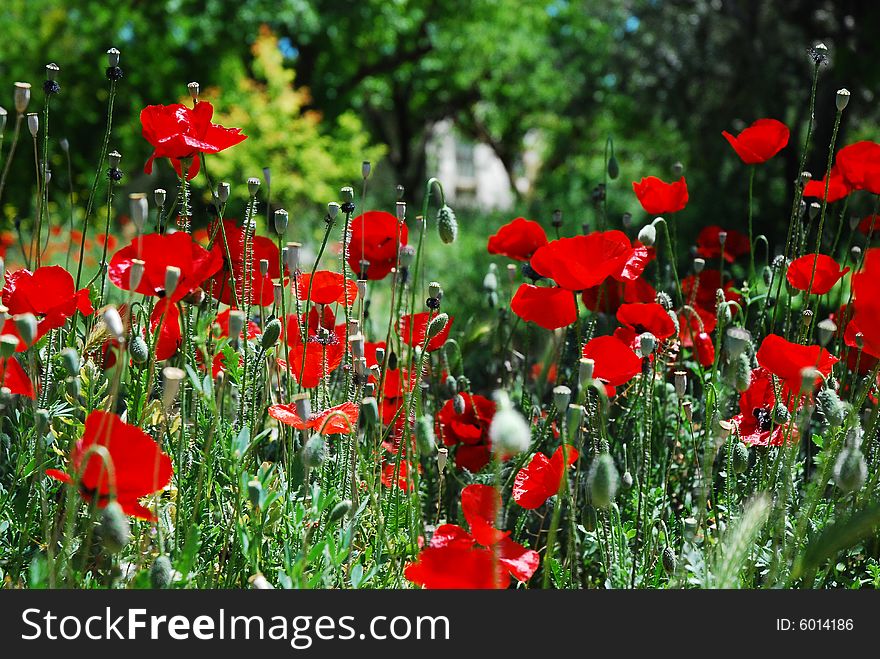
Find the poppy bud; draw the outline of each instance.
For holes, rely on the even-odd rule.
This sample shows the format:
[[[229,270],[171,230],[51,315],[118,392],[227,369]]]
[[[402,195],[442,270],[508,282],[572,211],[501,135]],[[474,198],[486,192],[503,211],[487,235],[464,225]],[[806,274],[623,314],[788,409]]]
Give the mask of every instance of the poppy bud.
[[[704,259],[700,257],[693,259],[693,269],[696,274],[700,274],[704,269],[706,264]]]
[[[1,137],[4,133],[7,122],[8,113],[7,113],[6,109],[0,106],[0,135]],[[60,142],[63,151],[67,153],[67,149],[63,145],[68,142],[63,137]]]
[[[367,396],[361,400],[359,420],[362,426],[371,426],[377,423],[379,419],[378,405],[375,397],[371,396]]]
[[[750,360],[747,354],[743,353],[738,356],[734,362],[734,387],[741,393],[747,390],[751,383],[751,367]]]
[[[110,67],[119,67],[121,52],[116,48],[115,47],[108,49],[106,53],[108,65]]]
[[[744,328],[734,326],[727,329],[725,333],[725,347],[728,354],[731,359],[736,359],[748,349],[751,344],[751,335],[749,331]]]
[[[19,335],[26,346],[30,347],[33,343],[37,334],[37,320],[33,313],[24,313],[13,316],[14,323]]]
[[[666,546],[662,553],[662,563],[665,572],[670,575],[675,572],[677,565],[677,558],[674,551],[671,546]]]
[[[67,347],[61,351],[61,358],[63,366],[69,375],[74,376],[78,374],[80,370],[80,356],[74,348]]]
[[[190,96],[192,100],[197,102],[200,92],[200,84],[195,81],[187,83],[187,89]]]
[[[438,472],[442,474],[447,464],[448,458],[448,449],[445,447],[438,448],[437,457]]]
[[[852,262],[857,263],[860,261],[862,253],[861,246],[856,245],[851,248],[850,253],[850,257]]]
[[[41,437],[45,434],[49,426],[49,415],[48,410],[41,408],[35,411],[34,418],[34,422],[36,434]]]
[[[248,497],[253,507],[256,509],[260,508],[263,496],[263,490],[261,482],[257,479],[253,477],[247,484]]]
[[[163,408],[167,411],[172,407],[176,399],[183,381],[186,375],[183,370],[175,367],[165,367],[162,372],[164,385],[162,399]]]
[[[111,335],[118,341],[123,341],[125,332],[123,322],[116,307],[112,306],[108,306],[103,313],[103,321]]]
[[[221,203],[226,203],[230,195],[231,187],[228,182],[222,182],[218,184],[217,191],[217,196]]]
[[[138,259],[132,259],[132,264],[129,273],[129,285],[130,289],[136,291],[141,283],[145,269],[145,261]]]
[[[39,132],[39,115],[36,113],[29,113],[27,116],[27,123],[28,129],[32,137],[36,138]]]
[[[458,229],[457,220],[454,212],[449,206],[444,204],[438,211],[437,218],[439,235],[442,241],[447,244],[454,242],[457,236]]]
[[[281,322],[277,317],[268,322],[264,327],[261,339],[261,346],[264,351],[266,351],[275,346],[280,336],[282,330],[282,326]]]
[[[850,91],[845,88],[837,90],[836,97],[836,106],[838,111],[841,112],[845,109],[849,102],[851,94]]]
[[[319,466],[324,462],[325,456],[325,444],[320,434],[313,434],[301,449],[301,455],[304,466],[309,469],[315,468]]]
[[[594,459],[589,470],[587,481],[590,492],[592,505],[598,508],[609,508],[617,493],[619,479],[617,470],[612,457],[607,452],[603,452]]]
[[[499,390],[494,394],[498,407],[490,423],[489,432],[489,437],[493,453],[502,460],[519,454],[527,450],[531,441],[531,433],[529,425],[525,419],[513,406],[506,392]]]
[[[639,351],[642,358],[646,358],[653,353],[657,345],[657,340],[655,336],[649,332],[645,332],[638,337],[639,341]]]
[[[149,350],[144,338],[139,335],[135,335],[130,342],[128,346],[128,350],[132,360],[137,365],[141,365],[147,363],[149,356]]]
[[[787,407],[781,403],[777,403],[772,410],[772,418],[775,423],[782,426],[790,420],[790,413]]]
[[[173,575],[172,565],[169,558],[163,554],[156,558],[150,570],[150,582],[153,589],[165,589],[171,584]]]
[[[749,454],[748,447],[741,441],[736,441],[733,446],[732,462],[733,464],[733,471],[738,474],[742,474],[747,470],[749,461]]]
[[[80,395],[81,391],[81,382],[79,378],[69,377],[65,379],[65,386],[67,393],[70,397],[74,399],[78,399]]]
[[[628,491],[632,488],[634,481],[633,477],[630,471],[626,470],[621,478],[621,483],[624,489]]]
[[[288,228],[289,216],[288,212],[284,209],[277,209],[274,214],[274,224],[275,230],[278,235],[283,235]]]
[[[110,553],[118,553],[131,541],[131,534],[130,523],[121,506],[116,500],[110,500],[102,511],[99,533],[104,548]]]
[[[18,114],[23,114],[25,113],[29,103],[31,95],[31,86],[29,83],[17,82],[14,85],[14,102],[16,110]]]
[[[571,396],[571,390],[568,386],[560,385],[553,388],[552,392],[553,394],[553,401],[558,413],[562,414],[568,406]]]
[[[146,195],[142,193],[129,193],[130,216],[138,231],[142,233],[149,209]]]
[[[352,504],[351,500],[346,499],[336,504],[329,514],[329,523],[333,524],[337,522],[347,515],[348,515],[351,510]]]
[[[259,189],[261,184],[261,180],[257,177],[251,177],[247,179],[247,185],[249,196],[254,199]]]
[[[497,267],[494,263],[489,265],[489,270],[483,280],[483,286],[484,290],[492,292],[497,290],[498,282],[496,273]]]
[[[455,414],[461,415],[465,413],[466,407],[466,402],[464,398],[461,394],[457,394],[453,399],[453,407]]]
[[[448,315],[445,313],[440,313],[432,319],[428,325],[426,332],[426,336],[428,340],[432,339],[441,333],[445,328],[448,322]]]
[[[801,389],[800,393],[807,393],[812,391],[817,381],[822,378],[822,374],[814,367],[809,366],[801,369],[800,373],[802,381],[801,384]]]
[[[166,297],[172,297],[178,285],[181,273],[181,268],[174,266],[167,266],[165,272],[164,289]]]
[[[833,389],[826,387],[822,387],[816,395],[817,406],[828,428],[836,428],[840,426],[845,422],[848,410],[846,406]]]
[[[674,384],[676,393],[679,397],[683,397],[685,395],[687,387],[687,375],[686,371],[679,370],[674,372]]]
[[[838,329],[837,325],[830,318],[826,318],[818,323],[817,330],[819,342],[822,347],[826,346]]]
[[[615,156],[612,154],[608,161],[607,168],[608,177],[613,180],[617,179],[620,173],[620,169],[619,164]]]
[[[834,466],[833,473],[833,477],[836,485],[845,492],[852,492],[861,488],[867,477],[867,467],[865,458],[860,448],[847,446],[841,452]]]
[[[647,224],[640,230],[637,238],[639,242],[648,247],[650,247],[654,245],[656,241],[656,230],[653,224]]]
[[[419,451],[423,454],[428,455],[432,454],[436,448],[436,441],[434,433],[434,421],[432,415],[426,414],[417,419],[415,425],[415,434]]]

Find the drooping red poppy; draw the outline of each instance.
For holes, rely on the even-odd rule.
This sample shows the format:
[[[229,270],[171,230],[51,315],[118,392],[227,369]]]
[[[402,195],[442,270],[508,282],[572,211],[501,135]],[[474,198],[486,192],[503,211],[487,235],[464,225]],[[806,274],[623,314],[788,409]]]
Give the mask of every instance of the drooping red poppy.
[[[803,380],[802,371],[808,367],[815,368],[825,379],[829,376],[833,366],[839,360],[823,348],[817,345],[806,346],[790,342],[778,335],[770,334],[762,342],[756,355],[758,364],[783,381],[783,401],[800,399]],[[818,376],[812,386],[816,385],[822,380]]]
[[[137,238],[129,245],[115,253],[109,264],[108,275],[110,281],[123,290],[131,290],[129,277],[133,261],[139,259],[144,261],[144,273],[136,292],[146,295],[166,298],[165,287],[166,269],[170,266],[180,268],[180,276],[176,288],[171,298],[171,302],[177,302],[198,288],[221,268],[223,263],[221,255],[217,252],[206,250],[193,240],[191,236],[182,231],[168,234],[150,234]]]
[[[472,484],[462,490],[462,511],[471,529],[470,533],[458,525],[446,524],[436,529],[428,546],[422,549],[416,562],[408,565],[404,573],[408,580],[429,589],[478,588],[507,588],[511,577],[521,582],[527,582],[538,568],[540,559],[538,554],[509,539],[509,533],[496,528],[496,522],[501,505],[500,496],[495,488],[485,485]]]
[[[830,171],[830,180],[828,183],[828,193],[827,202],[832,203],[844,198],[850,194],[853,189],[840,173],[839,169],[835,164]],[[803,197],[821,199],[825,197],[826,179],[809,180],[804,187],[803,193]]]
[[[660,215],[673,213],[684,209],[688,201],[688,190],[684,175],[677,181],[667,183],[654,176],[643,177],[640,182],[633,182],[633,189],[643,209],[650,215]]]
[[[607,279],[603,284],[583,291],[581,298],[586,308],[594,312],[615,313],[622,303],[654,302],[656,295],[656,290],[644,278],[640,277],[633,281],[627,280],[621,282]]]
[[[437,420],[443,442],[446,446],[456,447],[454,459],[457,467],[476,473],[489,463],[491,455],[491,444],[488,433],[490,423],[496,409],[494,402],[480,395],[464,392],[460,394],[465,400],[465,411],[459,415],[454,408],[453,400],[448,400],[437,414]]]
[[[232,220],[223,220],[223,231],[226,236],[225,245],[219,226],[212,227],[209,232],[215,236],[211,252],[213,256],[221,261],[222,266],[204,286],[207,293],[224,304],[233,305],[235,300],[239,300],[239,306],[243,306],[246,267],[250,272],[251,305],[269,306],[274,302],[274,281],[280,279],[279,251],[274,241],[264,236],[253,236],[250,249],[250,263],[246,266],[245,251],[245,231]],[[260,260],[268,260],[268,271],[266,276],[261,275]],[[227,259],[227,246],[229,251]]]
[[[748,446],[782,446],[787,437],[791,443],[798,439],[797,425],[790,422],[782,425],[773,422],[773,412],[777,402],[770,373],[762,368],[752,369],[750,384],[747,390],[740,395],[739,406],[741,412],[729,420],[736,425],[739,438]]]
[[[639,244],[633,245],[622,231],[613,230],[604,232],[594,232],[588,235],[557,239],[538,249],[532,257],[529,265],[541,275],[552,279],[562,288],[572,291],[580,291],[600,285],[609,277],[622,281],[639,279],[649,260],[648,249]]]
[[[746,255],[751,251],[748,236],[736,230],[725,230],[715,224],[701,229],[697,239],[697,252],[699,256],[708,259],[719,258],[722,254],[722,247],[719,237],[720,232],[726,232],[727,236],[723,248],[723,254],[726,262],[733,263],[738,257]]]
[[[2,292],[2,302],[11,317],[18,314],[30,313],[37,317],[38,324],[35,342],[49,331],[63,326],[66,321],[78,311],[84,315],[90,315],[94,312],[87,287],[76,292],[73,277],[61,266],[45,266],[33,271],[22,269],[6,273],[4,286]],[[14,322],[10,319],[4,325],[2,333],[15,335],[19,339],[18,352],[28,349],[17,330]]]
[[[248,137],[238,128],[226,128],[211,122],[214,109],[210,103],[201,100],[192,109],[181,104],[161,105],[150,105],[142,110],[140,116],[143,137],[155,148],[144,168],[145,173],[151,174],[154,159],[166,157],[170,159],[179,176],[181,175],[181,159],[193,158],[186,177],[191,179],[198,173],[200,165],[199,153],[214,154],[240,143]]]
[[[276,358],[278,365],[284,370],[288,370],[299,384],[305,388],[316,388],[323,378],[337,369],[341,364],[346,350],[345,339],[346,329],[343,323],[331,332],[321,333],[310,336],[306,344],[291,345],[289,350],[290,364],[280,357]]]
[[[396,328],[398,334],[406,345],[424,347],[427,329],[431,320],[436,314],[429,312],[422,312],[414,314],[408,314],[401,317]],[[426,350],[431,353],[443,346],[448,338],[453,323],[454,317],[450,315],[444,328],[427,342]]]
[[[617,312],[617,318],[619,322],[632,328],[638,334],[649,332],[659,339],[665,339],[675,334],[676,329],[674,320],[663,306],[654,302],[644,303],[624,304],[620,306]]]
[[[102,508],[109,502],[112,490],[110,476],[101,457],[96,453],[86,454],[92,445],[104,446],[108,451],[113,467],[118,502],[126,514],[148,520],[157,521],[152,512],[140,504],[140,499],[163,489],[172,479],[172,465],[170,457],[163,453],[153,439],[138,427],[124,422],[115,414],[101,411],[93,411],[87,416],[83,438],[77,442],[70,457],[71,473],[49,468],[45,474],[66,483],[73,483],[75,474],[82,474],[79,483],[81,495],[88,501],[97,496],[98,506]]]
[[[22,395],[31,399],[35,398],[34,388],[30,379],[18,361],[14,357],[6,358],[0,357],[0,386],[8,389],[13,394],[18,395]]]
[[[348,253],[348,262],[354,273],[358,273],[359,278],[373,280],[383,279],[397,263],[398,247],[407,244],[408,232],[406,224],[398,221],[394,215],[383,211],[368,211],[352,219],[351,234]],[[362,272],[361,260],[369,262],[366,271]]]
[[[346,280],[341,274],[331,271],[321,270],[316,272],[313,280],[310,273],[303,273],[297,278],[299,300],[310,299],[313,304],[330,305],[328,304],[340,303],[350,307],[357,298],[357,283],[351,279]],[[309,289],[311,285],[311,296],[309,299]]]
[[[876,236],[880,235],[880,214],[872,214],[863,218],[859,223],[857,227],[857,230],[864,235],[869,236]]]
[[[591,339],[584,347],[582,356],[594,360],[593,377],[612,387],[620,386],[628,382],[641,371],[641,360],[626,343],[613,336],[601,336]]]
[[[727,131],[722,131],[722,135],[728,141],[742,161],[748,165],[761,164],[772,158],[788,144],[790,132],[786,125],[776,119],[764,118],[757,120],[743,130],[735,137]]]
[[[692,339],[692,343],[698,362],[705,368],[711,367],[714,363],[715,359],[715,350],[714,343],[711,337],[705,330],[697,333]]]
[[[309,428],[326,435],[337,434],[349,434],[356,429],[359,411],[358,407],[353,402],[346,402],[312,415],[307,419],[302,419],[297,413],[295,404],[278,404],[269,406],[268,415],[284,424],[301,430]]]
[[[520,261],[528,261],[536,250],[548,242],[546,233],[539,223],[519,217],[500,227],[497,232],[489,238],[487,248],[489,253],[501,255]]]
[[[787,282],[796,290],[805,291],[815,295],[824,295],[830,291],[851,268],[845,267],[842,271],[834,259],[824,254],[809,254],[796,259],[789,265],[786,275]]]
[[[836,155],[835,164],[844,180],[853,190],[866,190],[874,194],[880,194],[880,144],[870,141],[861,141],[840,149]]]
[[[520,470],[515,477],[512,492],[513,499],[522,507],[526,509],[535,509],[541,506],[551,497],[558,493],[563,475],[564,464],[570,466],[578,460],[579,455],[577,450],[570,446],[559,446],[550,459],[544,453],[536,453],[528,465]]]
[[[570,325],[577,320],[577,308],[572,292],[558,287],[541,287],[529,284],[521,284],[511,301],[511,310],[519,317],[528,322],[533,322],[545,329],[552,330]]]
[[[717,325],[717,316],[715,311],[709,310],[699,306],[694,306],[681,312],[678,317],[680,326],[679,339],[681,346],[685,348],[689,348],[694,346],[694,342],[697,336],[702,333],[708,334],[712,332]]]
[[[866,252],[862,270],[852,276],[852,284],[854,297],[853,304],[853,314],[849,323],[845,324],[846,333],[844,337],[847,344],[852,347],[857,347],[855,338],[857,333],[861,334],[861,349],[870,356],[880,358],[880,287],[876,286],[880,278],[880,249],[872,248]]]

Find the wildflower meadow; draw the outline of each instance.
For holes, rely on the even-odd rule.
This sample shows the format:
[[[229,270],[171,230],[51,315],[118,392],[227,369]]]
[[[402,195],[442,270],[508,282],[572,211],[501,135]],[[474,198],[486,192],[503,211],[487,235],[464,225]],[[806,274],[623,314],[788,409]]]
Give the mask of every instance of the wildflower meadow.
[[[380,150],[359,165],[329,156],[326,198],[287,209],[276,199],[299,172],[267,166],[230,179],[229,158],[263,159],[251,145],[247,94],[273,93],[256,84],[233,95],[180,78],[177,95],[144,106],[130,122],[115,117],[131,67],[124,48],[90,54],[91,83],[102,88],[89,168],[71,177],[82,156],[55,127],[66,110],[65,62],[49,63],[32,82],[0,80],[0,206],[4,207],[0,237],[0,583],[4,589],[854,589],[880,586],[880,250],[872,246],[880,208],[880,143],[837,138],[851,111],[849,90],[818,93],[830,49],[791,43],[802,59],[803,120],[755,115],[738,128],[722,120],[712,130],[739,185],[716,199],[739,218],[734,228],[700,216],[695,241],[680,226],[689,213],[691,169],[615,154],[613,137],[593,146],[601,166],[590,174],[597,185],[577,207],[524,216],[459,210],[437,171],[406,187],[383,176]],[[291,126],[260,123],[273,142],[295,141],[307,124]],[[783,152],[800,165],[790,181],[772,167]],[[833,117],[830,144],[816,140],[816,115]],[[134,159],[116,149],[140,139],[150,157]],[[264,42],[263,69],[272,70],[276,41]],[[320,177],[320,148],[304,156]],[[767,197],[782,215],[757,214]],[[825,166],[809,173],[805,163],[817,154]],[[616,213],[613,200],[624,200],[635,212]],[[463,273],[472,269],[479,279],[464,287]],[[351,119],[334,130],[357,130]]]

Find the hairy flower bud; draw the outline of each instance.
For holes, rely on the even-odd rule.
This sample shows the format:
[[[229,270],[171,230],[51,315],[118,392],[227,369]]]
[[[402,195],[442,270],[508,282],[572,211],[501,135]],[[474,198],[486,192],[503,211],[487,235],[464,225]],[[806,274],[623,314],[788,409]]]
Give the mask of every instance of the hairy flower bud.
[[[128,350],[132,360],[137,365],[141,365],[146,364],[149,358],[149,349],[143,337],[137,334],[131,340],[128,346]]]
[[[522,415],[513,407],[506,392],[498,391],[495,396],[498,404],[498,408],[490,423],[489,436],[493,452],[501,459],[514,456],[527,450],[531,441],[531,431],[528,423]]]
[[[101,512],[101,521],[99,531],[102,545],[110,553],[119,553],[131,540],[131,534],[130,523],[121,506],[116,500],[110,500]]]
[[[119,313],[115,306],[108,306],[103,313],[103,320],[105,325],[112,336],[118,341],[124,340],[125,331],[123,322]]]
[[[440,313],[429,322],[426,332],[426,336],[428,340],[432,339],[438,335],[444,330],[448,323],[448,315],[445,313]]]
[[[833,477],[836,485],[845,492],[852,492],[861,488],[865,482],[867,475],[867,466],[865,458],[862,452],[858,447],[846,446],[841,452],[834,466],[833,473]]]
[[[303,463],[306,468],[311,469],[318,467],[325,461],[325,446],[323,438],[318,434],[313,434],[301,449],[301,456]]]
[[[437,219],[439,236],[444,243],[449,244],[455,241],[458,231],[458,226],[456,217],[452,208],[445,204],[438,209]]]
[[[734,473],[741,474],[747,470],[749,462],[749,454],[748,447],[741,441],[736,441],[733,446],[732,463]]]
[[[639,242],[648,247],[650,247],[654,245],[656,241],[656,230],[653,224],[647,224],[640,230],[637,238]]]
[[[171,584],[173,576],[173,569],[169,558],[163,554],[156,558],[150,570],[150,582],[153,589],[165,589]]]
[[[280,336],[282,330],[282,326],[281,322],[277,317],[265,324],[261,338],[261,346],[264,351],[266,351],[275,346]]]
[[[19,335],[26,346],[30,347],[33,343],[37,334],[37,320],[33,313],[22,313],[12,317]]]
[[[666,546],[662,553],[662,565],[667,575],[671,575],[675,572],[677,565],[677,558],[675,552],[672,547]]]
[[[597,508],[606,508],[610,506],[616,496],[619,478],[617,470],[612,457],[607,452],[603,452],[594,459],[590,467],[587,481],[591,496],[592,505]]]

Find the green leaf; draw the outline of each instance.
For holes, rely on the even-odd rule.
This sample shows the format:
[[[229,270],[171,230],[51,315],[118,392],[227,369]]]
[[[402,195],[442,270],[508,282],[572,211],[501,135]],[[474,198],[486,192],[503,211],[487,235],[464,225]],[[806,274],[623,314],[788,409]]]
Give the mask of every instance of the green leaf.
[[[812,542],[808,546],[796,563],[793,573],[794,578],[811,574],[824,562],[835,557],[841,552],[850,548],[862,540],[872,535],[880,524],[880,505],[874,505],[856,512],[846,519],[836,521],[823,529],[822,533]]]

